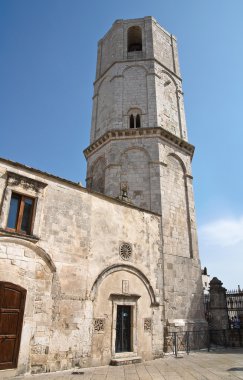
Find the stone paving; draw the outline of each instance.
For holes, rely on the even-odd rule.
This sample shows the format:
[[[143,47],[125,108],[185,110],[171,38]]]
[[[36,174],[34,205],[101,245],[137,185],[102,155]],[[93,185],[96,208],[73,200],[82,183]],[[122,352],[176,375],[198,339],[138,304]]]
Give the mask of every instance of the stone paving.
[[[190,355],[183,354],[176,358],[172,356],[166,356],[165,358],[136,364],[117,367],[107,366],[94,368],[76,369],[77,374],[72,374],[73,371],[68,371],[37,375],[20,376],[13,378],[16,380],[62,380],[60,379],[69,380],[128,380],[214,380],[229,379],[227,380],[243,379],[243,349],[228,349],[209,352],[202,352],[190,353]]]

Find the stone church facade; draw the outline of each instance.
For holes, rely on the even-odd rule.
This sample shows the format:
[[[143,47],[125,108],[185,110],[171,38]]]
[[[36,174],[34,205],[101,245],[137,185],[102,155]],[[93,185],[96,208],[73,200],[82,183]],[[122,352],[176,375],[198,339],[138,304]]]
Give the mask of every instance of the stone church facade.
[[[97,67],[94,88],[92,123],[90,145],[84,152],[87,162],[87,189],[75,183],[5,159],[0,159],[0,371],[12,370],[13,374],[57,371],[79,366],[93,366],[152,359],[163,356],[167,332],[179,330],[204,329],[201,272],[198,251],[191,169],[194,147],[188,143],[176,41],[175,37],[166,32],[151,16],[140,19],[117,20],[105,36],[99,41]]]

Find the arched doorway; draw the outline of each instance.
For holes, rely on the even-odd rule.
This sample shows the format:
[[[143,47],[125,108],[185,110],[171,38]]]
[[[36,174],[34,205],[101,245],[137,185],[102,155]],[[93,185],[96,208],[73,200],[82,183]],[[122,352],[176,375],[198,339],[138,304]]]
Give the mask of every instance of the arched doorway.
[[[123,360],[150,360],[153,356],[153,335],[156,327],[153,327],[152,320],[159,309],[152,286],[146,276],[138,269],[128,264],[115,264],[101,271],[93,284],[90,294],[90,298],[93,302],[93,325],[91,361],[93,366],[119,363]],[[149,328],[146,327],[149,322]]]
[[[8,282],[0,282],[0,370],[14,368],[16,368],[18,359],[21,336],[25,303],[26,294],[26,290],[18,286]]]

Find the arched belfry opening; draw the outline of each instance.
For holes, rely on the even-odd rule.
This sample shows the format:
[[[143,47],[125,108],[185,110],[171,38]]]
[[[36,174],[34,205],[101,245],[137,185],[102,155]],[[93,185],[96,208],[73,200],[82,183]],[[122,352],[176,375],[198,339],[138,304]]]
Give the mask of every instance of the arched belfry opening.
[[[141,126],[141,111],[138,109],[133,109],[129,111],[129,128],[140,128]]]
[[[130,116],[129,126],[130,128],[134,128],[134,117],[132,113]]]
[[[128,52],[141,51],[142,51],[142,31],[140,27],[138,26],[133,26],[128,29],[127,38],[127,48]]]
[[[141,123],[140,116],[138,113],[136,116],[136,128],[140,128],[141,127]]]

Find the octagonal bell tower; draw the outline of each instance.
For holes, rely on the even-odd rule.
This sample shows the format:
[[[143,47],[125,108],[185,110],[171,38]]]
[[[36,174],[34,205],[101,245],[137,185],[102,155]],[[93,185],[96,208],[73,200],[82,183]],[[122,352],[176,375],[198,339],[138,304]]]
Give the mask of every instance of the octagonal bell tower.
[[[151,17],[146,17],[142,19],[117,20],[105,36],[99,41],[96,77],[94,85],[93,110],[91,134],[91,145],[84,151],[88,162],[87,181],[87,187],[117,198],[121,193],[121,189],[126,188],[129,199],[137,206],[160,213],[161,206],[159,174],[161,161],[165,162],[163,143],[170,141],[178,146],[179,150],[186,151],[189,162],[194,148],[187,143],[187,133],[186,129],[181,81],[176,42],[176,38],[167,32]]]
[[[163,267],[165,310],[164,317],[169,329],[178,323],[183,326],[192,323],[203,323],[201,272],[198,252],[191,170],[191,163],[194,147],[188,143],[183,100],[182,83],[180,72],[176,38],[165,30],[151,16],[139,19],[117,20],[98,44],[98,53],[96,75],[94,87],[92,122],[90,145],[84,152],[87,162],[87,187],[94,191],[100,192],[115,198],[127,197],[135,206],[161,214],[163,249]]]

